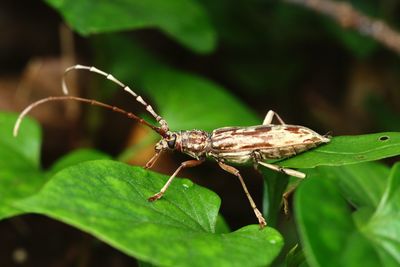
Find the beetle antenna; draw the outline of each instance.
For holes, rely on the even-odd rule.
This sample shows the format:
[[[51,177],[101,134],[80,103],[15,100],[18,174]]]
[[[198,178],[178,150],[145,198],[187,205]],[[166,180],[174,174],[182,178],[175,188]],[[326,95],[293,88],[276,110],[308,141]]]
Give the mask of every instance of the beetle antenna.
[[[33,103],[24,109],[20,114],[15,124],[13,131],[13,135],[17,137],[20,125],[24,117],[34,108],[38,106],[47,102],[54,101],[59,101],[70,100],[82,102],[93,105],[105,108],[122,114],[126,116],[131,119],[135,120],[142,124],[147,126],[159,134],[163,137],[168,137],[168,131],[166,131],[161,127],[157,127],[151,124],[134,114],[126,111],[121,108],[100,102],[95,100],[83,98],[72,96],[52,96],[37,101]]]
[[[119,86],[125,91],[134,96],[137,101],[144,106],[147,111],[152,115],[161,126],[161,127],[165,132],[169,132],[169,127],[165,119],[164,119],[159,115],[155,112],[151,105],[145,102],[141,96],[137,94],[128,86],[123,83],[119,80],[115,78],[112,74],[107,73],[93,66],[86,66],[78,64],[70,67],[65,70],[63,75],[62,82],[62,89],[64,94],[68,96],[68,89],[67,84],[65,78],[67,73],[71,71],[78,70],[84,70],[96,73],[105,77]]]

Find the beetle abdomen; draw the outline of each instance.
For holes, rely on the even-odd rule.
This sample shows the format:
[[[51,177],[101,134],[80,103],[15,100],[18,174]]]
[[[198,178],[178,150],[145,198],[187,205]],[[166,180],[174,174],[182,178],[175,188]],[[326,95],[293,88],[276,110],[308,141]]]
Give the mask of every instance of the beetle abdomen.
[[[329,139],[303,126],[287,125],[260,125],[249,127],[227,127],[214,130],[211,135],[211,150],[209,156],[222,158],[229,162],[242,163],[249,161],[256,151],[260,155],[262,159],[278,159],[292,156],[317,146],[322,143],[329,142]]]

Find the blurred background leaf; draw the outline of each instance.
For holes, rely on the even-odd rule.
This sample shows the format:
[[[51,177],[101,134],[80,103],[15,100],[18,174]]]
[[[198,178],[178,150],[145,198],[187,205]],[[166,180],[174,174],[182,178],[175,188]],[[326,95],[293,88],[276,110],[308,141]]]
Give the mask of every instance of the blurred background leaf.
[[[109,158],[109,156],[94,150],[77,150],[65,156],[56,162],[48,172],[44,171],[40,165],[40,157],[41,133],[40,128],[36,121],[29,118],[23,120],[17,137],[13,137],[13,129],[18,116],[16,114],[0,112],[0,148],[0,219],[11,217],[23,213],[15,204],[16,201],[25,198],[38,192],[41,187],[45,184],[51,175],[69,166],[91,160]]]
[[[146,50],[137,45],[131,40],[117,36],[110,38],[97,38],[95,43],[98,50],[99,65],[109,65],[109,72],[129,84],[133,89],[150,97],[154,101],[158,111],[168,122],[172,130],[192,129],[196,128],[210,131],[221,126],[237,125],[241,126],[257,124],[261,121],[249,108],[236,98],[228,93],[226,89],[200,76],[172,68],[151,56]],[[113,53],[113,47],[119,47],[123,53]],[[140,106],[132,97],[132,106]]]
[[[307,262],[312,266],[335,266],[339,265],[354,266],[397,266],[400,261],[398,257],[400,235],[397,230],[399,221],[397,215],[400,211],[396,192],[398,192],[399,164],[394,165],[389,175],[387,169],[374,163],[366,163],[359,165],[353,165],[345,166],[348,174],[353,173],[353,175],[347,175],[343,172],[338,176],[340,168],[319,167],[310,173],[309,179],[302,183],[295,195],[295,211],[302,242],[307,255]],[[351,180],[355,177],[364,177],[369,171],[372,184],[368,184],[370,179],[364,181],[365,185],[360,184],[359,191],[353,185],[353,190],[346,189],[347,194],[352,199],[358,199],[357,211],[352,211],[350,206],[346,202],[341,193],[340,186],[345,178]],[[374,187],[374,180],[377,181],[377,174],[383,175],[380,188]],[[384,194],[381,187],[386,179]],[[329,257],[333,252],[336,256],[335,258]]]
[[[14,216],[22,212],[12,204],[14,201],[32,194],[38,190],[46,179],[40,170],[40,154],[41,134],[39,126],[33,120],[27,119],[21,126],[19,135],[16,137],[13,136],[13,126],[17,119],[15,114],[1,112],[0,115],[0,197],[0,219]]]
[[[87,0],[77,2],[72,0],[62,1],[54,0],[45,1],[58,10],[64,17],[67,22],[78,32],[85,35],[96,33],[111,32],[155,27],[160,29],[186,46],[198,52],[209,52],[214,49],[216,41],[216,34],[212,26],[207,14],[201,5],[196,0],[175,0],[166,2],[161,0],[152,0],[143,2],[138,0],[120,0],[111,2],[102,0],[101,1]]]

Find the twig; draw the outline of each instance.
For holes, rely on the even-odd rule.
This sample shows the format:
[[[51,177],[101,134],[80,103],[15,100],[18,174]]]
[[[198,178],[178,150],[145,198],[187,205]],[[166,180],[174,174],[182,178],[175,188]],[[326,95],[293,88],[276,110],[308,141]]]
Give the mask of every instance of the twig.
[[[348,3],[329,0],[283,0],[283,1],[304,6],[331,17],[337,21],[342,27],[356,30],[362,34],[371,37],[397,53],[400,54],[400,34],[381,20],[368,17],[354,8]]]

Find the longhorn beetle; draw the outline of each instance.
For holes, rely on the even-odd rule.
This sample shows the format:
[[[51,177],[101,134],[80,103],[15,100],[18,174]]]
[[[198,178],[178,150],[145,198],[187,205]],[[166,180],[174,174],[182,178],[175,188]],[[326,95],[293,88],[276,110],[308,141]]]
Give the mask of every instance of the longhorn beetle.
[[[125,115],[129,118],[133,119],[157,132],[162,138],[155,146],[155,154],[147,163],[144,168],[151,168],[157,160],[162,152],[166,150],[176,150],[195,158],[181,163],[159,192],[148,198],[148,201],[156,201],[162,197],[173,180],[183,168],[195,167],[204,162],[206,158],[214,159],[222,169],[236,176],[239,180],[262,229],[266,225],[266,221],[258,209],[249,192],[239,171],[229,164],[237,164],[252,163],[256,165],[261,165],[270,169],[300,178],[305,178],[305,173],[263,162],[270,159],[280,159],[292,156],[330,141],[328,137],[320,135],[312,130],[302,126],[285,124],[278,114],[271,110],[267,113],[262,125],[243,127],[227,127],[215,129],[211,133],[200,130],[194,130],[170,131],[167,121],[155,112],[151,106],[144,101],[142,97],[138,95],[127,86],[113,76],[94,67],[76,65],[65,69],[62,81],[63,94],[68,95],[68,89],[65,79],[67,73],[74,70],[84,70],[100,74],[118,85],[134,97],[153,116],[160,126],[155,126],[137,116],[118,107],[113,106],[94,100],[71,96],[56,96],[44,98],[33,103],[24,109],[17,120],[13,132],[15,137],[23,119],[31,109],[46,102],[55,101],[72,100],[86,103],[106,108]],[[280,124],[271,124],[274,116]]]

